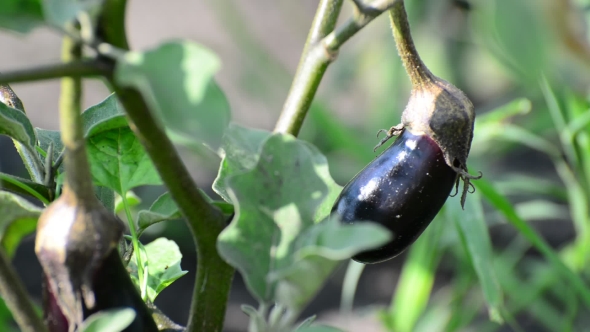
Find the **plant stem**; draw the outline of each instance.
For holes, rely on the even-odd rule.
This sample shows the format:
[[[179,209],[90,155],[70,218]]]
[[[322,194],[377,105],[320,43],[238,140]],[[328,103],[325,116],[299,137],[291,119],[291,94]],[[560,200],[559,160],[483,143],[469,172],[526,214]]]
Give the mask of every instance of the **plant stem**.
[[[334,61],[341,46],[349,39],[384,11],[390,8],[397,0],[376,0],[370,5],[359,6],[359,0],[355,1],[357,5],[357,12],[341,27],[331,32],[334,28],[341,4],[341,0],[325,0],[320,2],[317,14],[301,58],[300,63],[282,111],[274,130],[275,132],[288,133],[297,136],[323,76],[329,64]],[[339,4],[337,12],[334,4]]]
[[[125,109],[131,121],[130,126],[141,142],[154,164],[169,192],[181,211],[195,239],[197,250],[197,274],[187,331],[221,331],[224,318],[226,305],[234,270],[218,254],[216,248],[216,238],[225,226],[225,221],[221,211],[209,204],[201,194],[171,142],[164,132],[159,126],[150,112],[145,101],[138,92],[132,89],[122,89],[109,77],[117,95]]]
[[[398,52],[402,60],[404,66],[413,86],[418,87],[423,86],[424,84],[433,80],[433,75],[427,67],[423,63],[416,49],[410,32],[410,28],[403,0],[400,0],[395,2],[389,12],[392,30]]]
[[[85,141],[82,128],[81,109],[82,88],[80,77],[64,77],[61,83],[60,108],[60,125],[62,142],[65,148],[65,155],[64,164],[66,171],[66,185],[70,187],[80,202],[94,202],[96,199],[94,195],[93,186],[88,159],[87,160]],[[62,48],[62,60],[66,63],[80,59],[82,55],[82,50],[81,45],[68,37],[64,37]]]
[[[106,68],[103,63],[96,61],[76,61],[72,62],[35,67],[26,69],[13,71],[0,74],[0,84],[5,83],[29,82],[34,81],[55,79],[65,77],[84,77],[104,75]]]
[[[138,276],[140,286],[142,300],[146,301],[145,295],[144,278],[144,267],[142,264],[141,252],[139,246],[138,236],[135,228],[135,224],[126,198],[126,193],[123,193],[121,196],[122,201],[126,215],[132,239],[133,249],[135,253]]]
[[[21,331],[26,332],[45,332],[47,329],[43,321],[36,311],[34,306],[28,295],[26,290],[22,283],[20,278],[12,266],[9,259],[3,249],[0,249],[0,294],[11,312]]]
[[[228,298],[234,271],[218,254],[216,248],[217,237],[227,224],[221,211],[207,202],[188,172],[177,151],[150,111],[144,99],[136,90],[120,87],[114,79],[114,66],[107,77],[112,85],[130,120],[129,125],[141,142],[168,190],[176,203],[195,239],[197,252],[197,273],[187,328],[187,331],[209,331],[213,332],[222,330]],[[110,11],[103,12],[98,28],[98,34],[102,36],[105,42],[127,49],[124,25],[125,0],[107,0],[105,6],[112,6]],[[109,24],[121,27],[117,30],[109,29],[103,24]]]
[[[295,136],[297,136],[322,78],[332,57],[322,50],[321,40],[334,29],[338,17],[342,6],[342,0],[321,0],[319,4],[305,45],[300,60],[294,79],[282,111],[275,128],[275,132],[289,133]]]

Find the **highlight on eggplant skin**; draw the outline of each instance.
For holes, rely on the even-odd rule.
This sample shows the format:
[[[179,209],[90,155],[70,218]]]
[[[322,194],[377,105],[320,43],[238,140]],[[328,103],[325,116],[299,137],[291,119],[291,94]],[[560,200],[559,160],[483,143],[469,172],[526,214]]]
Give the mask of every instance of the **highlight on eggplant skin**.
[[[392,232],[392,240],[382,247],[360,253],[353,257],[355,261],[366,264],[383,262],[399,255],[418,238],[438,213],[449,195],[458,176],[456,172],[446,164],[443,153],[437,143],[425,134],[415,134],[406,128],[394,143],[356,175],[343,189],[332,209],[332,215],[338,217],[342,223],[353,224],[363,222],[375,222],[385,227]]]

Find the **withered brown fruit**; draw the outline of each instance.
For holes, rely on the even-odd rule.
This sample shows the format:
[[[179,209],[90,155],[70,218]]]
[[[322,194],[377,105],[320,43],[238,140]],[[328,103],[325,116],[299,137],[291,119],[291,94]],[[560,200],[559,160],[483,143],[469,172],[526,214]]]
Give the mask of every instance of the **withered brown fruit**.
[[[100,310],[124,307],[133,307],[137,314],[136,319],[125,331],[158,331],[146,306],[139,295],[120,259],[117,247],[124,230],[122,222],[103,207],[101,203],[93,196],[88,195],[81,199],[66,185],[61,196],[44,210],[38,222],[35,250],[46,277],[46,318],[48,323],[54,322],[55,331],[63,332],[64,325],[59,315],[59,310],[68,321],[68,331],[74,331],[89,315]]]

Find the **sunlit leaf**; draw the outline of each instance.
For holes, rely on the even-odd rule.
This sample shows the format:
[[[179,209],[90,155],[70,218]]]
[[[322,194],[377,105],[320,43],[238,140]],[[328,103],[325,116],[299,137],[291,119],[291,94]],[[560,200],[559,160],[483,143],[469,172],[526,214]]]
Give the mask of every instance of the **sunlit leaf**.
[[[95,184],[111,188],[121,195],[122,194],[138,186],[145,185],[156,185],[161,184],[160,178],[151,161],[139,141],[134,134],[129,128],[120,128],[106,131],[89,138],[87,141],[88,152]]]
[[[159,238],[144,246],[147,259],[148,272],[147,291],[147,297],[152,303],[159,293],[179,278],[186,274],[187,271],[182,270],[180,265],[182,256],[177,244],[173,241],[165,238]],[[137,270],[135,252],[129,264],[129,268],[137,279]]]
[[[215,150],[220,146],[222,136],[230,120],[230,108],[223,92],[214,80],[214,74],[220,69],[220,62],[215,54],[203,46],[186,41],[177,41],[162,44],[158,48],[141,53],[137,52],[130,52],[118,62],[115,74],[116,80],[122,85],[136,88],[143,96],[152,110],[164,124],[171,138],[177,143],[185,146],[192,147],[205,144]]]

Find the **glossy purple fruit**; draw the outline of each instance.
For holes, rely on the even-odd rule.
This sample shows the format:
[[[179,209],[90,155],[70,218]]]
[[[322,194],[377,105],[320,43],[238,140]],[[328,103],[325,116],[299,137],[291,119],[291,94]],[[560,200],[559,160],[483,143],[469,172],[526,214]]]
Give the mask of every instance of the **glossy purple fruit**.
[[[417,239],[435,217],[448,197],[457,178],[457,173],[445,163],[444,155],[437,143],[425,135],[416,135],[405,129],[394,143],[356,175],[344,188],[333,207],[332,213],[339,217],[343,223],[375,222],[385,227],[392,232],[393,239],[382,247],[357,254],[353,259],[362,263],[377,263],[393,258],[402,252]]]

